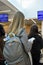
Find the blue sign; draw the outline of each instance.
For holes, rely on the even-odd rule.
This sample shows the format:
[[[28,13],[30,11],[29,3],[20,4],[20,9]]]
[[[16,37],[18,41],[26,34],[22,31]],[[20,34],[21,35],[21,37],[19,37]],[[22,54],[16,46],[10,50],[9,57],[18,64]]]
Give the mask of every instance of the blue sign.
[[[43,20],[43,11],[39,11],[37,12],[38,20]]]
[[[3,22],[8,22],[8,14],[3,13],[1,14],[0,15],[0,23]]]

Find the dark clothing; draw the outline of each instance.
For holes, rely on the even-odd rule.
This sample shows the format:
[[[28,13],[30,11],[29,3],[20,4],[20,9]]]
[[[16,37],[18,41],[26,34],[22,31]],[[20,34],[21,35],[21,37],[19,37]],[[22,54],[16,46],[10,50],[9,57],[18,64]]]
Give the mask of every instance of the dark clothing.
[[[4,62],[4,60],[1,60],[0,63],[0,65],[5,65]]]
[[[3,49],[5,42],[3,40],[4,37],[0,37],[0,65],[4,65],[4,58],[3,53]]]
[[[35,39],[32,46],[31,52],[33,61],[33,65],[42,65],[39,63],[40,57],[40,51],[43,46],[42,44],[42,40],[41,36],[37,35],[39,34],[35,34],[33,35],[29,35],[28,38],[29,40],[29,38],[34,37]]]
[[[5,36],[5,31],[3,27],[4,26],[0,24],[0,65],[4,65],[4,61],[3,50],[4,44],[5,44],[3,40]]]

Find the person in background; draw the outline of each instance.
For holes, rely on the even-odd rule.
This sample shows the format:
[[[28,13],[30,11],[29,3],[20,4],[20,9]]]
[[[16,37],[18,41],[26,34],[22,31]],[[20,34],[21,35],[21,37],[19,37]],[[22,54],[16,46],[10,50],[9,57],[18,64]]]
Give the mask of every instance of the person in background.
[[[6,60],[8,65],[31,65],[30,61],[29,56],[27,55],[30,50],[29,48],[29,44],[28,44],[29,42],[28,42],[28,37],[25,31],[25,28],[24,28],[24,16],[23,13],[20,12],[20,11],[19,11],[15,13],[15,15],[13,19],[13,22],[11,23],[10,28],[8,33],[8,37],[5,38],[4,41],[6,41],[6,43],[5,43],[5,47],[4,46],[3,54]],[[23,48],[23,46],[25,47]],[[13,40],[13,43],[12,40]],[[24,50],[25,49],[25,51]],[[25,52],[26,51],[26,52]]]
[[[5,42],[3,40],[5,37],[5,31],[3,27],[4,26],[0,24],[0,65],[5,65],[4,62],[3,50],[3,49]]]
[[[42,43],[42,39],[41,35],[38,35],[41,33],[39,33],[37,24],[33,24],[31,27],[30,32],[28,36],[28,39],[32,38],[33,36],[35,39],[33,42],[31,50],[32,57],[33,63],[33,65],[41,65],[40,61],[39,63],[40,57],[41,50],[43,47]]]

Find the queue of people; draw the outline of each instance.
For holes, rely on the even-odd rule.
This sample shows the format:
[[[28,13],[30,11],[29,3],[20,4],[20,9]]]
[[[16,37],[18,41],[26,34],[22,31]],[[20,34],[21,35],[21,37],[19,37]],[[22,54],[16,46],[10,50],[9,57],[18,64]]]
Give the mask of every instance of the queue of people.
[[[2,39],[4,43],[2,44],[4,44],[2,52],[3,56],[5,60],[4,63],[6,60],[7,64],[8,65],[42,65],[43,63],[40,63],[40,56],[41,50],[43,47],[43,43],[41,35],[39,35],[38,27],[37,24],[33,24],[31,27],[29,35],[28,36],[25,30],[25,29],[24,25],[25,27],[24,21],[25,17],[24,14],[19,11],[17,13],[16,11],[14,18],[13,17],[13,22],[10,24],[8,32],[6,38],[5,35],[5,31],[4,34],[4,38]],[[29,52],[31,55],[31,56],[30,58]],[[31,57],[33,59],[30,59]],[[0,43],[2,43],[1,41]],[[6,65],[6,63],[4,64]],[[3,32],[3,31],[2,30],[2,32]],[[1,37],[1,36],[0,35],[0,37]],[[2,64],[1,63],[1,65],[2,65]]]

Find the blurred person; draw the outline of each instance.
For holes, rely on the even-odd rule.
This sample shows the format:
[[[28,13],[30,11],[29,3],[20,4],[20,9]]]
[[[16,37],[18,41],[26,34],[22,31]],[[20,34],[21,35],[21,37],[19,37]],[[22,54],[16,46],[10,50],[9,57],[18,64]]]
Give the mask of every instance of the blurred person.
[[[36,39],[33,41],[33,42],[31,50],[32,57],[33,63],[33,65],[41,65],[40,61],[39,63],[40,59],[40,56],[41,50],[43,47],[42,42],[42,38],[38,30],[38,28],[37,24],[33,24],[31,27],[29,35],[28,34],[28,39],[29,39],[33,37]]]
[[[0,65],[5,65],[4,62],[3,50],[5,42],[3,40],[5,37],[5,31],[3,27],[4,26],[0,24]]]
[[[10,28],[8,34],[8,36],[3,40],[6,41],[5,46],[3,52],[4,58],[5,56],[6,61],[8,64],[9,65],[31,65],[31,64],[28,53],[30,51],[29,47],[27,34],[26,34],[24,26],[24,17],[23,13],[22,13],[18,11],[17,13],[16,11],[14,18],[13,17],[13,22],[11,23]]]

